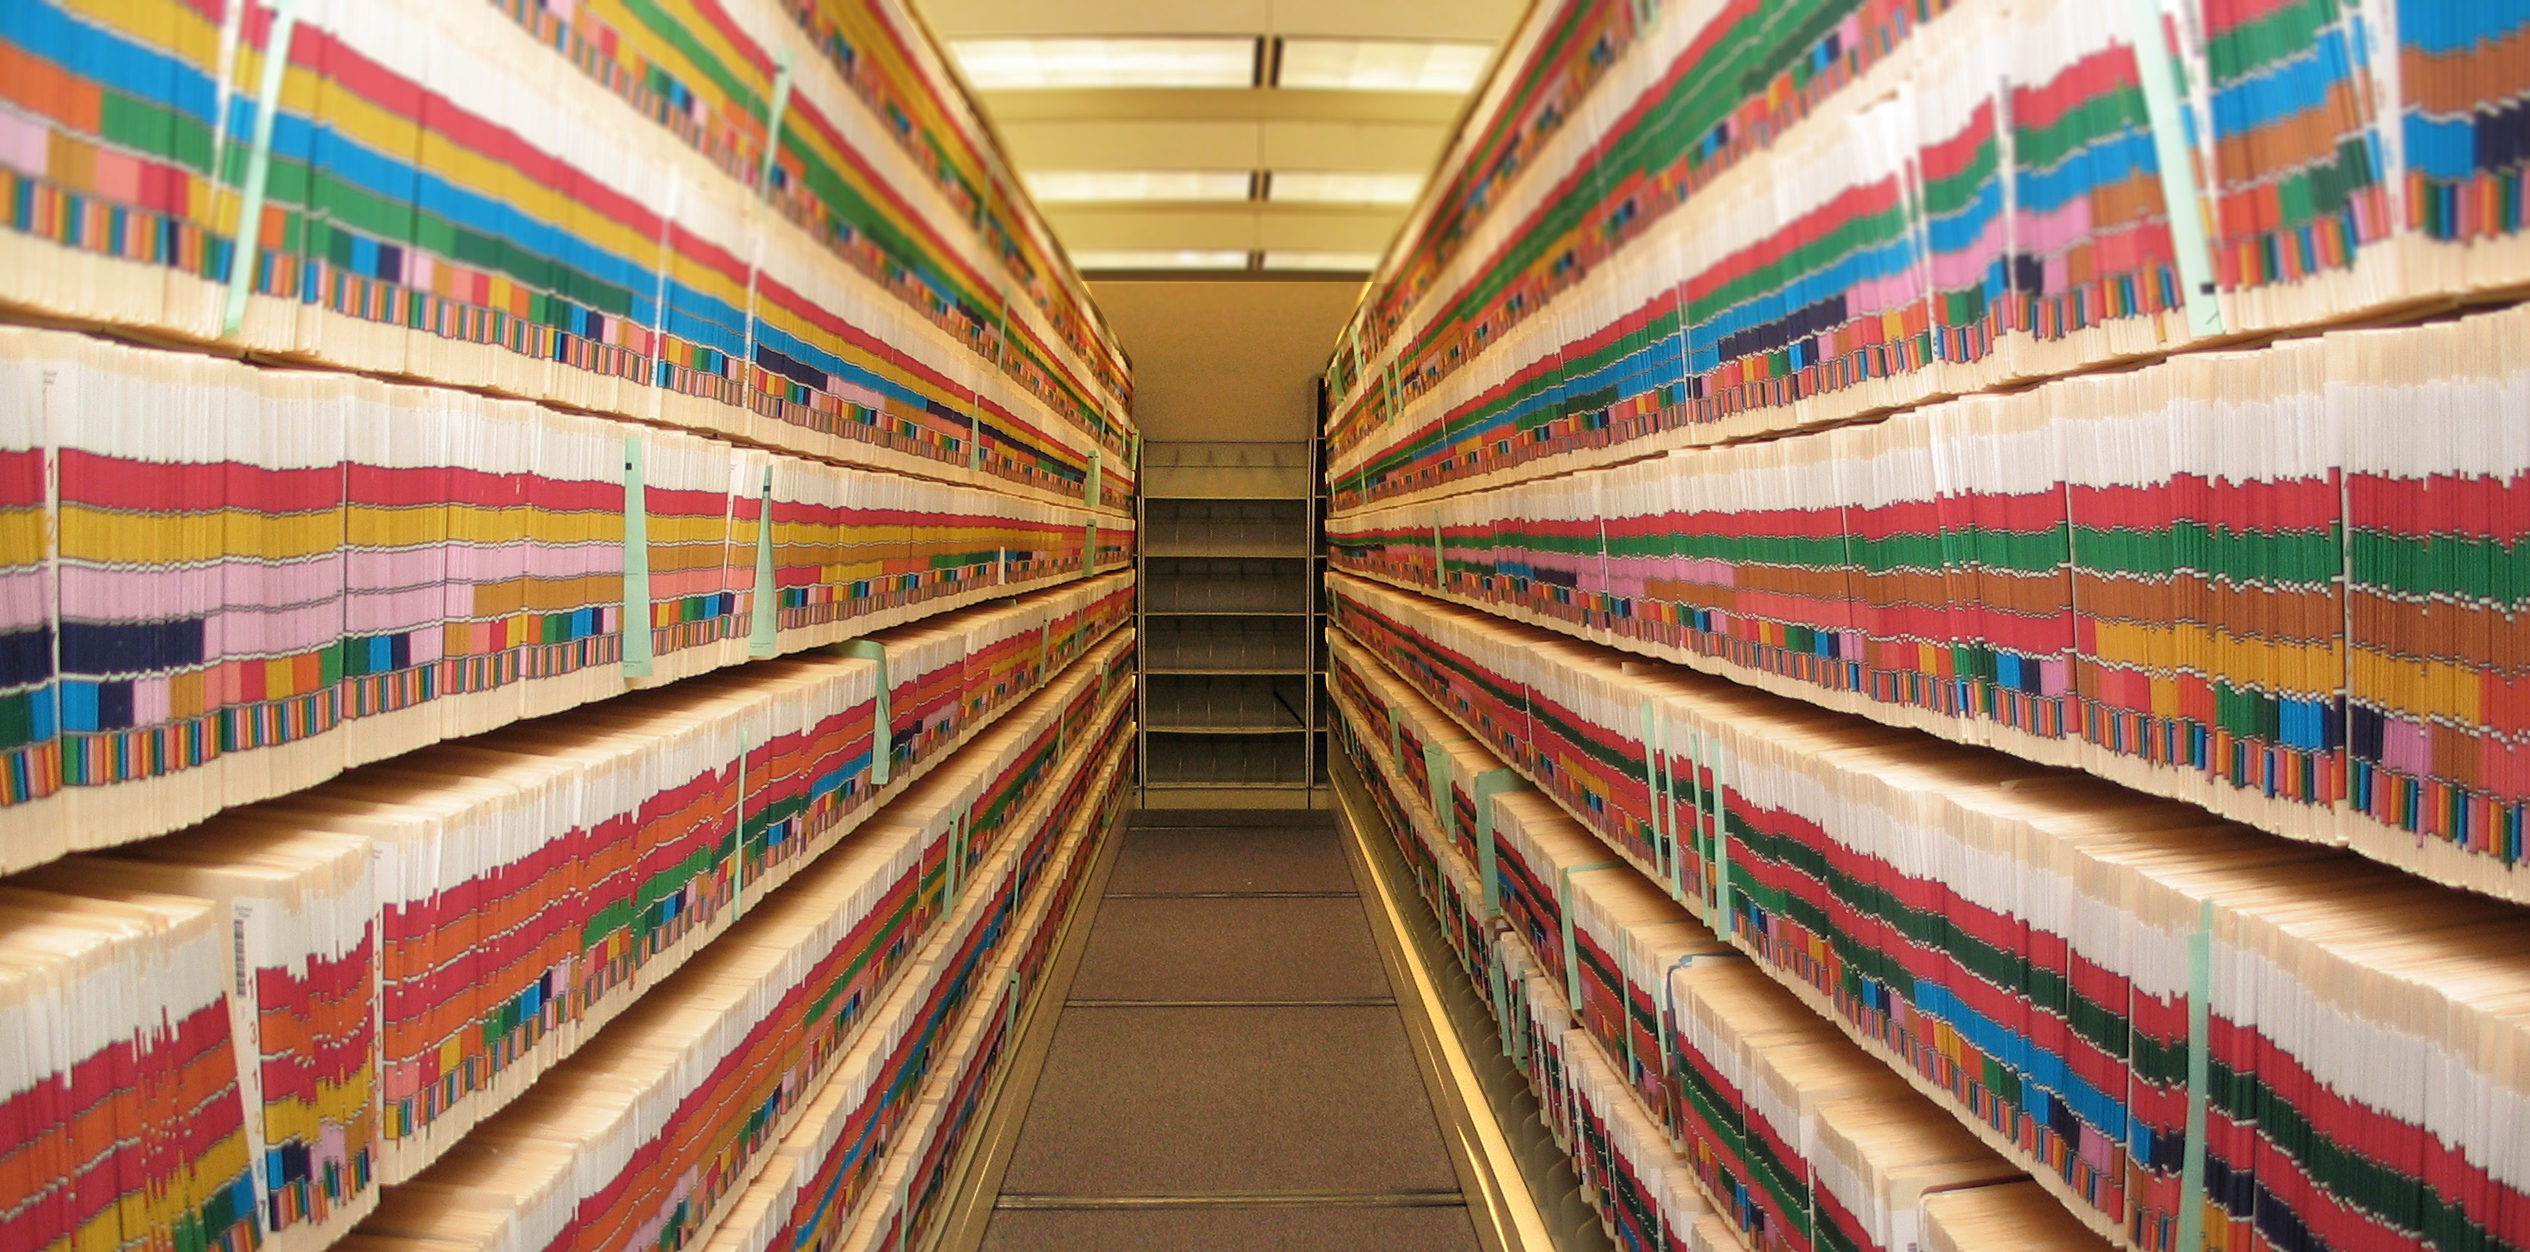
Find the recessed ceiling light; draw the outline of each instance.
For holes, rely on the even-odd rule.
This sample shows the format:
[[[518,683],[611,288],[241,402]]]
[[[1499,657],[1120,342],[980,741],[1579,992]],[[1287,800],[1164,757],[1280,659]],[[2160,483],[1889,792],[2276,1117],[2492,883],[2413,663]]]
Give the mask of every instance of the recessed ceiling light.
[[[1075,267],[1080,270],[1245,270],[1249,255],[1246,251],[1223,250],[1104,250],[1071,253]]]
[[[1464,94],[1476,88],[1492,52],[1490,44],[1308,38],[1288,38],[1283,41],[1276,85],[1282,88],[1395,91]]]
[[[980,91],[1059,88],[1244,88],[1254,85],[1257,45],[1252,38],[1042,38],[953,40],[949,47],[970,82]]]
[[[1381,254],[1370,252],[1295,251],[1289,252],[1269,252],[1263,254],[1263,268],[1268,270],[1291,271],[1313,271],[1347,273],[1367,273],[1375,269]]]
[[[1246,171],[1200,171],[1059,170],[1025,172],[1022,177],[1034,199],[1043,204],[1137,201],[1187,202],[1192,201],[1243,201],[1249,198],[1252,175]]]
[[[1269,181],[1269,199],[1280,202],[1338,204],[1393,205],[1412,204],[1425,182],[1424,174],[1405,172],[1335,172],[1274,170]]]

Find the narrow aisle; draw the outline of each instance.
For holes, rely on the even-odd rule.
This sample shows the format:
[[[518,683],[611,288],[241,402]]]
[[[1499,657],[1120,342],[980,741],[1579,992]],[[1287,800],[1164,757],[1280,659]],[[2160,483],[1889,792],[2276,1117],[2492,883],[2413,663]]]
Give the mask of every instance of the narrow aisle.
[[[1200,1247],[1474,1252],[1479,1242],[1345,853],[1330,815],[1310,812],[1192,814],[1139,812],[1116,857],[982,1237],[986,1252],[1089,1252]]]

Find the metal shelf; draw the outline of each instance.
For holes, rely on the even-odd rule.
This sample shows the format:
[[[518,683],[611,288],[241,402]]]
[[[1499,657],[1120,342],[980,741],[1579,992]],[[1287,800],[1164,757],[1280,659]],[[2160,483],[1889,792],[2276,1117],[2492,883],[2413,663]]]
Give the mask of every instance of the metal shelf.
[[[1247,616],[1163,617],[1150,623],[1141,638],[1140,653],[1145,673],[1204,673],[1293,674],[1306,672],[1309,661],[1307,629],[1303,616]]]
[[[1213,668],[1195,669],[1173,668],[1152,668],[1146,666],[1141,672],[1147,675],[1182,676],[1216,675],[1229,676],[1302,676],[1314,672],[1302,669],[1268,668]]]
[[[1146,499],[1309,499],[1314,492],[1315,468],[1310,444],[1299,442],[1166,442],[1145,445],[1141,474]]]
[[[1305,560],[1317,555],[1304,549],[1279,549],[1267,547],[1244,547],[1235,545],[1177,548],[1154,544],[1145,546],[1144,555],[1157,559],[1208,558],[1228,557],[1267,560]]]
[[[1306,555],[1314,538],[1309,499],[1187,499],[1144,498],[1144,517],[1137,534],[1144,551],[1153,555],[1260,556]]]
[[[1142,563],[1142,602],[1145,612],[1166,615],[1189,613],[1249,615],[1288,614],[1305,615],[1314,611],[1310,590],[1312,564],[1304,560],[1230,557],[1146,557]]]
[[[1155,782],[1147,784],[1149,791],[1214,791],[1279,790],[1300,791],[1309,789],[1309,784],[1294,781],[1249,783],[1233,782]]]
[[[1309,733],[1301,726],[1296,723],[1286,726],[1250,727],[1228,726],[1176,725],[1161,724],[1148,726],[1148,732],[1156,734],[1229,735],[1252,736]]]
[[[1225,788],[1276,786],[1304,789],[1308,786],[1310,736],[1231,734],[1202,732],[1152,735],[1156,728],[1145,727],[1146,786],[1211,786]]]
[[[1145,797],[1172,792],[1286,792],[1313,806],[1323,788],[1319,742],[1323,714],[1318,576],[1323,569],[1321,446],[1315,440],[1279,445],[1145,444],[1139,516],[1142,780]]]
[[[1158,727],[1218,729],[1224,733],[1302,728],[1308,721],[1308,694],[1300,676],[1239,676],[1208,674],[1186,676],[1147,676],[1143,685],[1146,724]]]

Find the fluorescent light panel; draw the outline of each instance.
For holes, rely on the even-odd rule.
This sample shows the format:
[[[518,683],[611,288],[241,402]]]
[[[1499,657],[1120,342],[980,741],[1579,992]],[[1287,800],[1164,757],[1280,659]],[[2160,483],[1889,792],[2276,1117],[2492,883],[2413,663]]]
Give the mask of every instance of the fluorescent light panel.
[[[1364,90],[1465,94],[1477,87],[1493,49],[1489,44],[1313,38],[1286,38],[1283,43],[1276,86],[1297,89]]]
[[[1253,38],[1034,38],[950,40],[950,48],[970,82],[981,91],[1068,88],[1245,88],[1254,85],[1257,44]]]
[[[1411,205],[1424,184],[1425,174],[1408,172],[1339,172],[1274,170],[1270,175],[1268,195],[1272,202],[1379,205]]]
[[[1186,202],[1247,201],[1253,176],[1247,171],[1084,170],[1027,171],[1022,176],[1033,198],[1041,204],[1058,204],[1137,201]]]
[[[1293,251],[1284,252],[1269,251],[1263,254],[1263,269],[1282,271],[1307,271],[1366,274],[1375,269],[1381,254],[1370,252]]]
[[[1071,253],[1075,268],[1084,270],[1245,270],[1250,256],[1246,251],[1220,250],[1104,250]]]

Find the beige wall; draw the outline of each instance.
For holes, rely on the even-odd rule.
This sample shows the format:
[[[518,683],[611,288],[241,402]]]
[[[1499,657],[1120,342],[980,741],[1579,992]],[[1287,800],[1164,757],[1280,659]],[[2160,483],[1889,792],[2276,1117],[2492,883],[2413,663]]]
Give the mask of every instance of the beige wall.
[[[1089,287],[1133,361],[1136,392],[1134,418],[1146,441],[1288,441],[1308,438],[1315,432],[1314,384],[1362,290],[1361,281],[1257,280],[1092,281]]]

